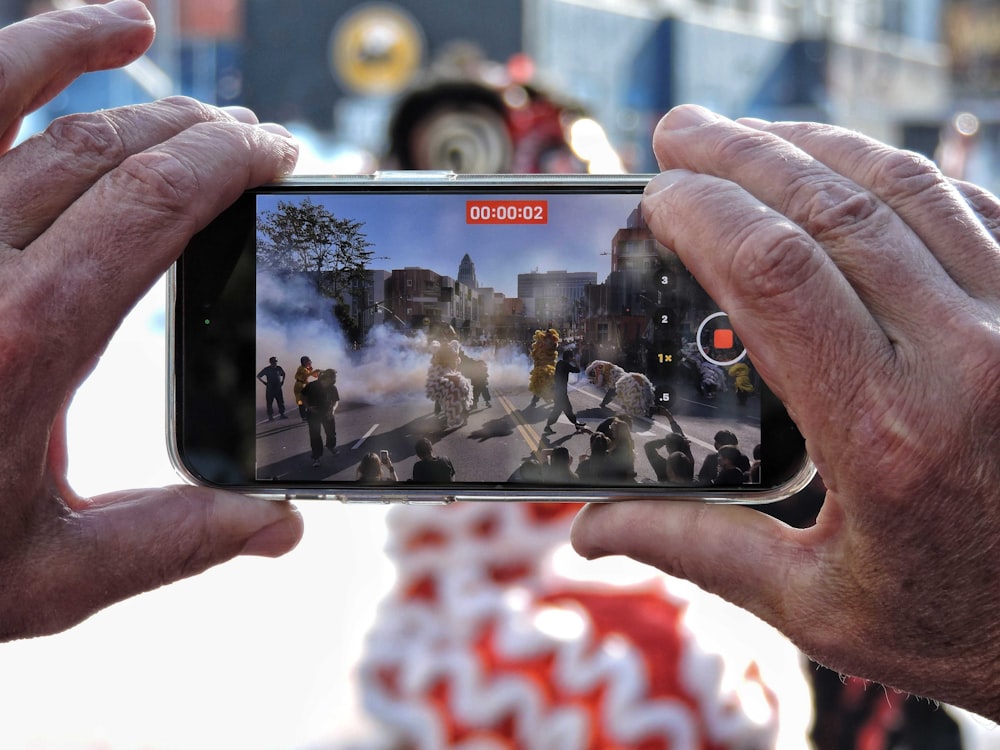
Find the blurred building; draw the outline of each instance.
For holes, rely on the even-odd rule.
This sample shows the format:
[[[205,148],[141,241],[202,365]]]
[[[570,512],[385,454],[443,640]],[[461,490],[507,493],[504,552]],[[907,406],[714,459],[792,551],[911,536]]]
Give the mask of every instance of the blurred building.
[[[944,169],[952,176],[972,181],[990,188],[1000,194],[1000,6],[993,0],[952,0],[947,7],[944,28],[951,56],[953,117],[944,130],[937,156]]]
[[[393,102],[440,54],[459,40],[471,42],[489,59],[502,62],[525,52],[539,83],[589,108],[634,171],[654,170],[648,135],[661,115],[677,103],[696,102],[731,116],[820,120],[855,128],[888,142],[949,159],[964,175],[997,187],[1000,80],[1000,6],[993,0],[592,0],[498,0],[488,3],[441,3],[436,0],[391,0],[375,3],[338,0],[146,0],[158,20],[158,38],[146,61],[128,70],[89,74],[44,109],[41,124],[57,115],[182,93],[220,104],[246,103],[268,120],[297,121],[375,152],[385,139]],[[53,7],[43,0],[0,0],[0,18],[8,20]]]
[[[479,312],[480,298],[476,290],[448,276],[441,275],[429,269],[417,267],[407,267],[403,269],[394,269],[385,281],[384,304],[398,320],[402,321],[409,329],[432,328],[439,325],[450,325],[463,336],[476,335],[481,328],[481,321]]]
[[[527,315],[538,320],[541,325],[561,328],[563,336],[572,335],[572,331],[567,330],[575,327],[583,318],[583,304],[586,286],[597,283],[597,272],[569,272],[562,269],[544,272],[518,273],[517,296],[522,302]]]
[[[856,128],[888,142],[930,150],[925,125],[946,121],[950,108],[948,52],[941,30],[947,0],[876,0],[836,3],[823,0],[661,0],[657,2],[536,0],[527,4],[526,27],[533,30],[527,44],[542,72],[559,86],[591,106],[635,170],[655,169],[648,137],[658,117],[677,103],[699,103],[729,116],[754,116],[766,119],[803,119],[825,121]]]

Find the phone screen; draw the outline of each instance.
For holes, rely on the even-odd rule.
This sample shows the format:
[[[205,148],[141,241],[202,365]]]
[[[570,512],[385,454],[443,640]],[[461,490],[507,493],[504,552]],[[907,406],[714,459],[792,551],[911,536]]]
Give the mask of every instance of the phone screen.
[[[402,493],[434,487],[457,493],[551,492],[568,496],[591,490],[606,495],[684,493],[765,498],[802,475],[804,452],[796,430],[756,373],[752,360],[726,315],[688,273],[676,255],[653,237],[639,210],[642,180],[618,183],[568,183],[566,187],[497,186],[289,186],[252,192],[192,243],[178,267],[177,414],[179,463],[197,479],[224,485],[342,490],[375,484]],[[197,373],[213,370],[232,387],[198,386]]]

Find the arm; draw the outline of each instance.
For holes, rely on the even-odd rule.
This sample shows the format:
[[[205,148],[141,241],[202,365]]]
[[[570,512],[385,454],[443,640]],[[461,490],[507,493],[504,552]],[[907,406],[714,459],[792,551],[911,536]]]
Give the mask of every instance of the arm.
[[[1000,203],[987,192],[951,183],[927,160],[835,127],[804,123],[732,122],[692,106],[669,112],[657,129],[653,145],[664,172],[648,185],[642,209],[656,238],[673,249],[730,318],[764,379],[789,408],[829,491],[814,527],[797,530],[745,507],[675,503],[620,503],[585,507],[572,532],[575,547],[587,557],[623,553],[684,577],[757,613],[791,637],[806,653],[831,668],[1000,718],[1000,554],[1000,465],[995,456],[1000,394],[986,375],[1000,368]]]
[[[190,486],[124,491],[93,498],[78,497],[66,482],[66,406],[128,310],[178,256],[191,236],[249,187],[291,171],[297,147],[279,128],[260,126],[247,110],[224,111],[182,98],[58,119],[45,133],[6,153],[22,116],[50,99],[82,72],[120,66],[143,54],[155,33],[148,11],[136,0],[121,1],[39,16],[0,31],[0,80],[5,81],[0,112],[0,290],[3,349],[0,377],[6,386],[0,401],[0,435],[19,449],[0,452],[0,640],[42,635],[68,628],[115,601],[197,573],[240,554],[280,555],[295,545],[301,533],[301,519],[291,506]],[[47,399],[29,398],[37,388],[30,373],[45,371]]]

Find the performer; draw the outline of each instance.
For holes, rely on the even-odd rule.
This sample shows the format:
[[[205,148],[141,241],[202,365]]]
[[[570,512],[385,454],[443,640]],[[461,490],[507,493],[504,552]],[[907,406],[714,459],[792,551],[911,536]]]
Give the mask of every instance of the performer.
[[[530,352],[533,365],[529,378],[529,389],[533,395],[530,407],[535,407],[539,400],[553,401],[553,383],[558,355],[558,347],[561,339],[557,330],[551,328],[547,330],[536,330],[533,339]]]
[[[606,407],[616,396],[615,383],[626,373],[623,368],[613,363],[602,360],[595,360],[585,369],[585,374],[589,382],[601,388],[605,388],[606,392],[601,404],[602,408]]]
[[[318,467],[323,453],[324,443],[322,433],[326,435],[325,446],[334,456],[338,455],[335,419],[335,413],[339,400],[339,392],[336,386],[337,370],[327,369],[318,371],[318,378],[306,384],[302,391],[302,399],[306,408],[313,467]]]
[[[558,419],[560,415],[564,413],[573,425],[579,430],[585,429],[585,425],[577,420],[568,396],[568,378],[570,373],[580,373],[580,368],[574,363],[574,350],[567,349],[562,352],[562,357],[555,369],[553,386],[554,400],[552,408],[545,425],[544,432],[549,433],[554,432],[552,426]]]
[[[729,750],[779,747],[779,725],[795,725],[794,696],[808,689],[802,675],[786,696],[779,695],[764,676],[796,670],[798,656],[767,647],[764,657],[780,661],[768,671],[741,639],[699,638],[701,623],[731,613],[730,606],[664,575],[626,583],[584,567],[585,576],[566,576],[551,560],[565,545],[578,505],[567,503],[457,503],[446,507],[402,506],[389,510],[387,551],[396,571],[395,582],[381,603],[357,671],[362,704],[387,746],[414,748],[486,747],[591,750],[598,748],[685,748]],[[739,611],[732,618],[734,632],[742,627]]]
[[[456,340],[451,340],[447,346],[438,345],[433,354],[431,366],[428,371],[427,388],[427,396],[436,402],[436,414],[439,406],[448,428],[455,428],[465,423],[472,404],[472,386],[470,380],[462,375],[459,369],[461,359],[459,353],[461,344]]]
[[[739,362],[727,368],[729,376],[733,378],[738,401],[741,405],[745,404],[749,397],[755,390],[751,377],[751,371],[749,366],[743,362]]]
[[[300,365],[297,369],[294,378],[295,382],[293,388],[293,393],[297,403],[302,421],[307,421],[306,407],[302,399],[302,391],[306,384],[316,376],[311,359],[307,356],[300,357]]]
[[[492,408],[491,397],[488,385],[489,379],[488,366],[485,360],[477,359],[470,356],[463,350],[459,353],[461,358],[460,367],[461,374],[468,378],[472,385],[472,409],[477,408],[480,398],[484,400],[485,408]]]
[[[440,415],[441,408],[439,398],[439,380],[445,375],[446,370],[438,360],[438,353],[441,347],[440,341],[436,340],[431,340],[429,347],[431,358],[425,383],[425,393],[430,400],[434,403],[434,416]]]
[[[586,369],[585,373],[589,381],[599,387],[606,387],[607,391],[600,406],[605,407],[617,397],[624,411],[632,417],[649,417],[654,411],[656,404],[655,388],[647,376],[641,373],[628,373],[621,367],[613,363],[601,360],[595,360]]]

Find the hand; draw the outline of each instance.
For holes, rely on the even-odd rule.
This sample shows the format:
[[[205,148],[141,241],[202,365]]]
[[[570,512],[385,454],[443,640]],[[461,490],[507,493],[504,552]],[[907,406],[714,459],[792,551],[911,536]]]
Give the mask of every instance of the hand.
[[[790,636],[807,654],[834,669],[958,705],[1000,720],[1000,467],[996,454],[1000,401],[995,375],[1000,369],[1000,203],[983,190],[951,182],[926,160],[839,128],[816,124],[726,120],[697,107],[681,107],[665,115],[654,136],[654,150],[665,173],[650,182],[642,209],[655,236],[675,251],[730,318],[763,378],[788,406],[829,491],[816,525],[795,530],[746,507],[660,502],[591,505],[582,512],[573,531],[574,546],[587,557],[622,553],[684,577],[756,613]]]
[[[66,482],[65,409],[127,311],[183,250],[189,238],[249,187],[291,171],[298,151],[282,129],[261,125],[245,110],[227,112],[182,99],[59,119],[43,134],[7,152],[23,116],[49,99],[82,72],[122,65],[143,53],[155,33],[145,6],[133,0],[49,14],[0,30],[0,132],[3,144],[0,159],[0,367],[0,433],[4,447],[0,454],[0,640],[48,634],[70,627],[108,604],[203,570],[239,554],[278,555],[294,547],[301,534],[301,518],[287,503],[265,502],[193,486],[129,491],[93,498],[77,497]]]

